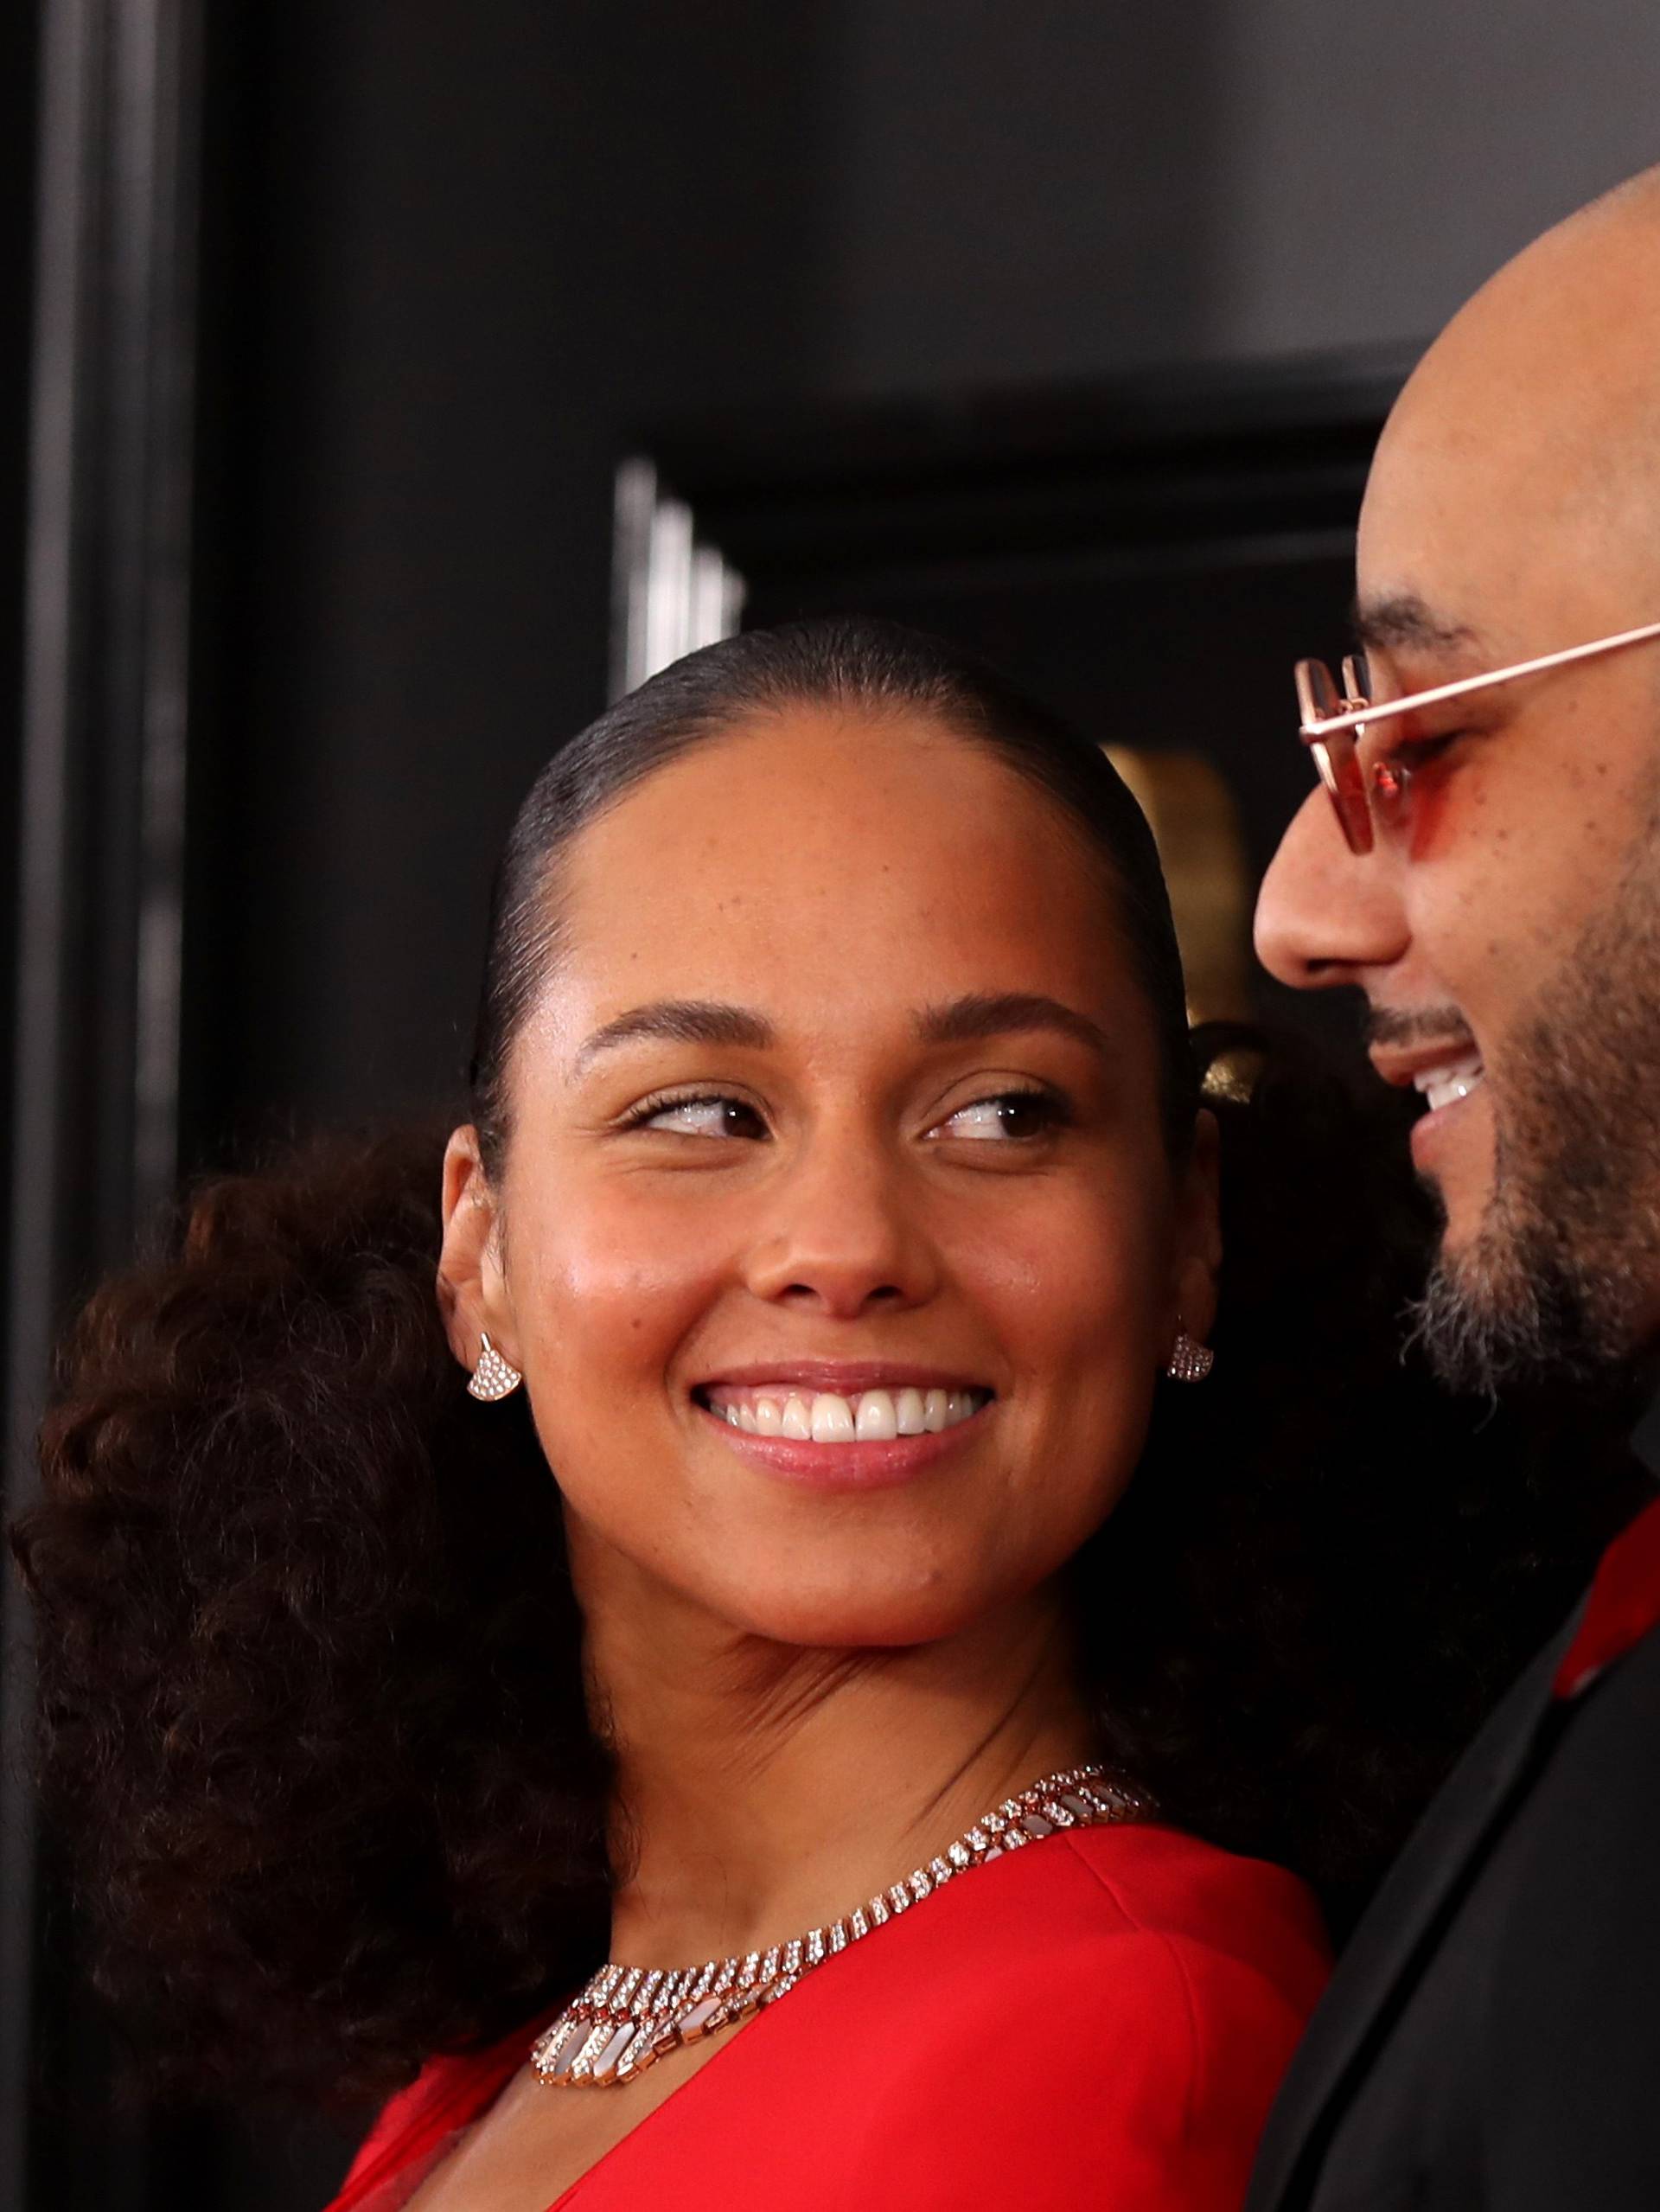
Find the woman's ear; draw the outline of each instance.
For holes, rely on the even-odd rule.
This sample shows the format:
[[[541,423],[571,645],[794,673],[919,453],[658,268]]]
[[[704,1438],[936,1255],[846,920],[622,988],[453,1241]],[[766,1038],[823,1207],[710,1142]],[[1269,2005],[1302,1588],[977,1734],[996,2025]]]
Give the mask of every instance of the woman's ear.
[[[438,1301],[454,1356],[469,1372],[476,1366],[484,1333],[511,1365],[517,1365],[515,1336],[501,1256],[501,1227],[497,1197],[482,1163],[476,1129],[469,1124],[454,1130],[444,1154],[441,1202],[444,1231],[437,1280]]]
[[[1216,1319],[1223,1249],[1220,1220],[1220,1134],[1216,1116],[1206,1109],[1197,1115],[1192,1144],[1179,1181],[1177,1196],[1175,1298],[1178,1326],[1201,1344],[1208,1342]]]

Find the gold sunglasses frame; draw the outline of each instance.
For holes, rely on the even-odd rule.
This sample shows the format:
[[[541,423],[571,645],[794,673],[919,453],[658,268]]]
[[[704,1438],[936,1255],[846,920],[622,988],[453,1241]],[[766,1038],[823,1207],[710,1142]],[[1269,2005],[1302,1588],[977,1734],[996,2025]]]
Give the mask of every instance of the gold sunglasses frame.
[[[1328,665],[1318,660],[1299,661],[1293,670],[1300,715],[1299,736],[1310,752],[1350,851],[1358,857],[1372,851],[1375,844],[1374,787],[1380,770],[1374,768],[1371,783],[1359,761],[1357,747],[1361,734],[1372,724],[1492,687],[1660,637],[1660,622],[1657,622],[1377,704],[1359,694],[1359,663],[1353,655],[1342,662],[1343,689],[1337,713],[1319,714],[1317,682],[1334,687]]]

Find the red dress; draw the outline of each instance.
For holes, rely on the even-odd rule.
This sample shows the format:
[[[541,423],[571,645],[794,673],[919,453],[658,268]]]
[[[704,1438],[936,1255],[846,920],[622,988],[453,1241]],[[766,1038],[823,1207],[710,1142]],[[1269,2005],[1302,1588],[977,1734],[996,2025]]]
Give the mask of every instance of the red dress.
[[[785,1999],[728,2036],[724,2047],[554,2202],[565,2212],[963,2212],[971,2206],[1101,2208],[1102,2212],[1237,2212],[1270,2100],[1328,1971],[1325,1942],[1314,1901],[1286,1872],[1155,1825],[1105,1825],[1057,1833],[967,1875],[815,1971]],[[531,2026],[488,2052],[436,2059],[382,2113],[329,2212],[394,2212],[526,2061]],[[628,2094],[627,2088],[548,2094]]]

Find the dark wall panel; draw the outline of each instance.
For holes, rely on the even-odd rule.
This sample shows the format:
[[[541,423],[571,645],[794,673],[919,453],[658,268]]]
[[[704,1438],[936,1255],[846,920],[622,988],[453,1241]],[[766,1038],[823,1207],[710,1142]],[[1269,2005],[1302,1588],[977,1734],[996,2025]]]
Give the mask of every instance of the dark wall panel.
[[[638,427],[668,412],[809,389],[808,329],[820,253],[813,192],[820,127],[815,9],[750,0],[718,11],[499,3],[484,12],[381,0],[344,8],[292,2],[221,15],[214,82],[225,208],[214,233],[217,397],[204,490],[213,620],[197,737],[206,844],[198,887],[196,1145],[203,1155],[275,1119],[352,1119],[444,1095],[464,1056],[492,853],[536,765],[603,702],[611,470]]]

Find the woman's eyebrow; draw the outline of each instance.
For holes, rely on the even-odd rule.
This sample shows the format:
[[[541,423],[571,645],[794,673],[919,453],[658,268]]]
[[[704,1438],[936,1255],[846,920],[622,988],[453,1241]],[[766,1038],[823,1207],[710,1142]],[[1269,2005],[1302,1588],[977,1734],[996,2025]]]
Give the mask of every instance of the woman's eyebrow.
[[[1109,1053],[1112,1044],[1106,1032],[1092,1020],[1053,998],[1039,994],[1014,993],[996,994],[968,994],[924,1012],[918,1017],[918,1034],[925,1044],[950,1044],[975,1041],[1015,1032],[1047,1032],[1062,1034],[1100,1053]]]
[[[685,1000],[667,1000],[644,1004],[619,1014],[590,1035],[577,1052],[573,1071],[579,1075],[603,1052],[640,1039],[763,1049],[776,1041],[774,1028],[765,1018],[749,1009],[722,1002]]]
[[[776,1044],[775,1025],[756,1011],[726,1002],[668,999],[628,1009],[592,1032],[578,1050],[572,1072],[579,1076],[600,1056],[627,1043],[646,1039],[762,1050]],[[1062,1034],[1100,1053],[1111,1049],[1107,1034],[1091,1020],[1053,998],[1040,994],[967,994],[919,1013],[916,1028],[921,1042],[931,1045],[971,1042],[1017,1032],[1047,1032]]]

